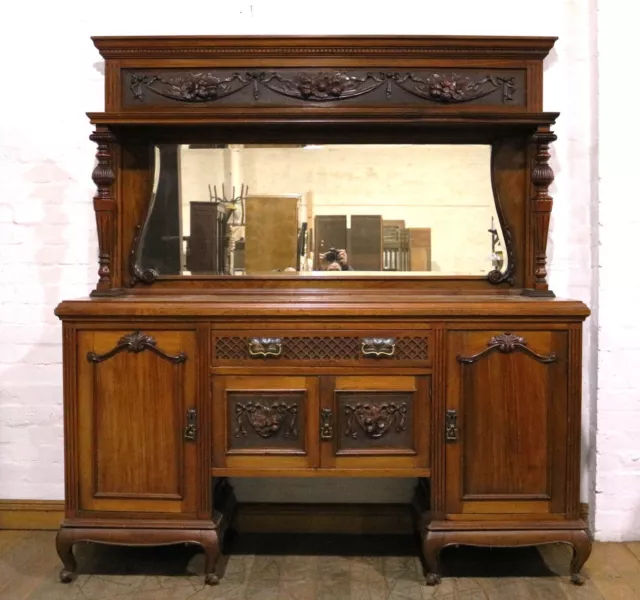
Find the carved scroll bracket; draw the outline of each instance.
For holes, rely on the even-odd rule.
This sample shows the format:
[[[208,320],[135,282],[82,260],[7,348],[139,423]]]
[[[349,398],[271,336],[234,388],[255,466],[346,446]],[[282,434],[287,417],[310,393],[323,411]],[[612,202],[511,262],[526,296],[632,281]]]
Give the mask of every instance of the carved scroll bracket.
[[[457,356],[457,361],[463,364],[472,364],[496,351],[505,354],[509,354],[518,351],[523,352],[543,364],[550,364],[557,361],[557,356],[554,352],[546,356],[537,353],[529,348],[527,342],[524,337],[518,336],[511,333],[505,333],[491,338],[488,343],[487,348],[471,356]]]
[[[141,269],[138,259],[140,249],[142,230],[142,226],[138,225],[135,230],[130,257],[129,266],[131,277],[129,283],[130,287],[134,287],[136,283],[152,284],[157,278],[159,274],[155,269]]]
[[[553,206],[553,200],[549,193],[549,188],[554,179],[554,172],[548,163],[550,158],[550,144],[556,140],[557,136],[551,131],[540,130],[533,135],[535,150],[534,163],[531,173],[531,180],[535,188],[535,195],[533,199],[534,225],[534,249],[535,255],[534,278],[534,294],[554,296],[548,289],[546,263],[547,259],[546,252],[551,211]]]
[[[171,355],[166,353],[157,347],[157,342],[153,337],[137,330],[120,338],[115,347],[103,354],[98,354],[90,351],[87,355],[87,360],[96,363],[103,362],[124,351],[137,354],[147,350],[168,361],[177,364],[185,362],[187,357],[183,351],[176,355]]]
[[[94,209],[96,214],[97,230],[99,246],[99,256],[98,283],[92,295],[100,295],[108,292],[113,288],[112,269],[112,262],[115,245],[115,232],[116,206],[113,188],[115,177],[112,164],[112,145],[115,141],[115,136],[107,127],[99,126],[90,136],[91,140],[97,144],[97,151],[96,155],[97,163],[92,174],[92,178],[97,188],[97,193],[94,197]]]
[[[496,268],[488,273],[487,278],[491,284],[496,285],[503,283],[507,283],[512,286],[514,285],[515,263],[515,256],[513,240],[511,232],[505,217],[501,198],[499,188],[496,181],[496,146],[493,145],[491,155],[491,183],[496,209],[497,215],[503,234],[503,240],[507,255],[507,263],[505,271]]]

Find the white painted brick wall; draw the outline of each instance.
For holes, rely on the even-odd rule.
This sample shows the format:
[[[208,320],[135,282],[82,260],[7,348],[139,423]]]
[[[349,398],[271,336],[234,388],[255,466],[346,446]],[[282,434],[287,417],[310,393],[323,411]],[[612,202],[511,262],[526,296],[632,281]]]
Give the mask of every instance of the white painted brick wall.
[[[580,298],[595,306],[598,276],[602,283],[601,304],[600,419],[596,420],[596,319],[590,320],[585,331],[584,424],[584,499],[591,498],[594,487],[596,424],[600,458],[597,528],[599,537],[640,536],[640,495],[636,462],[640,441],[636,425],[640,420],[634,391],[640,387],[640,371],[632,349],[640,347],[637,326],[626,319],[640,298],[628,290],[624,302],[617,291],[624,285],[632,288],[636,277],[625,268],[634,257],[624,255],[626,232],[636,233],[638,207],[630,178],[635,169],[623,163],[627,147],[618,145],[619,134],[632,141],[635,123],[622,122],[621,98],[634,99],[631,70],[619,79],[616,64],[626,50],[619,28],[633,26],[622,0],[607,0],[607,12],[601,9],[600,51],[603,88],[597,114],[593,25],[595,0],[540,0],[534,4],[504,0],[437,2],[396,0],[392,3],[327,0],[321,4],[286,0],[239,0],[223,2],[196,0],[179,6],[147,0],[111,0],[107,6],[78,0],[16,2],[0,22],[0,52],[3,57],[3,92],[0,98],[0,443],[0,498],[62,498],[63,492],[61,409],[60,327],[52,312],[59,299],[88,294],[95,281],[97,244],[91,202],[93,187],[90,176],[95,148],[88,138],[90,131],[84,112],[103,110],[103,65],[88,36],[135,34],[385,34],[556,35],[561,38],[545,66],[545,109],[562,111],[552,162],[557,175],[550,247],[552,288],[560,295]],[[603,142],[599,161],[603,179],[598,187],[594,167],[594,117],[599,115]],[[396,484],[369,490],[383,501],[397,497]],[[296,499],[313,494],[314,481],[294,488]],[[603,239],[600,268],[594,270],[598,229]],[[599,230],[592,200],[600,196],[602,219]],[[251,497],[256,487],[249,480],[242,490]],[[606,415],[622,408],[618,419]]]
[[[640,319],[637,312],[640,305],[640,285],[634,269],[636,257],[634,247],[640,228],[640,206],[636,180],[637,155],[632,146],[640,131],[637,120],[628,118],[613,87],[623,74],[631,68],[627,42],[637,33],[625,17],[621,1],[606,2],[601,0],[598,7],[599,96],[597,109],[599,136],[597,203],[599,208],[598,321],[598,404],[597,417],[596,534],[601,540],[640,539]],[[633,81],[629,90],[633,94],[640,90],[640,85]]]

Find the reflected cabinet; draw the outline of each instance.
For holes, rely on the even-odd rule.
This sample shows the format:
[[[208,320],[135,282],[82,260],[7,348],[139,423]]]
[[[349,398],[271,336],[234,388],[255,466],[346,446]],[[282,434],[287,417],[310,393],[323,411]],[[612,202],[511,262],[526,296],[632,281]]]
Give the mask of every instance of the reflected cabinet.
[[[427,585],[440,583],[442,548],[460,545],[513,547],[561,542],[574,548],[568,574],[577,585],[592,546],[580,499],[582,328],[590,310],[580,301],[556,298],[548,286],[546,247],[553,200],[549,191],[554,177],[550,149],[557,114],[542,111],[543,62],[556,39],[535,37],[98,37],[93,40],[105,61],[105,112],[89,114],[97,147],[94,204],[99,249],[96,286],[89,297],[63,301],[56,309],[64,334],[65,518],[56,540],[66,583],[78,572],[73,549],[77,541],[133,546],[195,544],[204,548],[206,583],[215,584],[222,575],[221,544],[238,508],[232,483],[237,478],[319,477],[329,489],[336,478],[407,478],[415,479],[415,496],[407,499],[420,538]]]

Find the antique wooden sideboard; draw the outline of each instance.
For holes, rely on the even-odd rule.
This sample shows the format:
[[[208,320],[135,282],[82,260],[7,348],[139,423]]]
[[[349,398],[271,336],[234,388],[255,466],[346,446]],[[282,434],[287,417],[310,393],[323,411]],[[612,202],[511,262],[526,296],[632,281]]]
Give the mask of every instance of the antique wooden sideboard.
[[[557,299],[548,288],[545,255],[552,200],[547,191],[554,177],[549,163],[555,113],[542,112],[542,61],[554,45],[554,38],[384,37],[186,37],[140,38],[102,37],[93,40],[106,62],[105,113],[90,113],[97,150],[95,207],[99,245],[98,284],[89,298],[62,302],[55,311],[63,322],[66,516],[56,541],[66,583],[77,570],[71,547],[79,541],[131,545],[201,544],[206,554],[206,581],[214,584],[222,536],[235,508],[230,477],[328,477],[416,477],[415,511],[430,585],[440,581],[439,551],[447,545],[516,546],[565,542],[575,548],[570,577],[576,584],[592,546],[580,509],[582,323],[590,312],[582,302]],[[226,272],[187,275],[179,270],[179,206],[160,214],[174,199],[154,172],[154,145],[195,144],[484,144],[491,147],[487,173],[506,259],[503,267],[476,274],[282,272],[239,276]],[[220,216],[198,222],[200,236],[210,221],[218,251],[231,257],[232,247],[220,245]],[[443,263],[437,227],[430,229],[429,263]],[[235,214],[236,203],[223,201],[213,215]],[[193,249],[190,261],[209,260]]]

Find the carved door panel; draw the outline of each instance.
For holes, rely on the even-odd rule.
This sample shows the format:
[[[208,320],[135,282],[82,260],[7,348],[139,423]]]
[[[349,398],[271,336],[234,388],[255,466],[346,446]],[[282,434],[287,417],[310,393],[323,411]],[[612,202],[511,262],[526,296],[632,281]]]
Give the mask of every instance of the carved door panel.
[[[196,367],[197,361],[197,332],[193,330],[145,330],[141,332],[122,330],[78,331],[77,338],[78,400],[77,404],[78,440],[77,451],[79,470],[80,510],[95,511],[178,514],[195,516],[197,508],[197,455],[200,433],[197,419],[198,391]]]
[[[320,414],[321,462],[323,468],[364,468],[415,469],[428,468],[429,442],[429,422],[430,377],[395,376],[343,376],[323,378],[322,403]]]
[[[214,435],[213,442],[215,467],[244,469],[263,468],[305,468],[318,467],[318,378],[299,376],[227,376],[214,378]]]
[[[446,446],[447,510],[449,514],[464,514],[472,518],[512,515],[516,518],[564,512],[566,491],[568,381],[567,372],[567,333],[563,331],[522,330],[511,333],[500,331],[457,331],[448,333],[446,411],[443,435]]]

